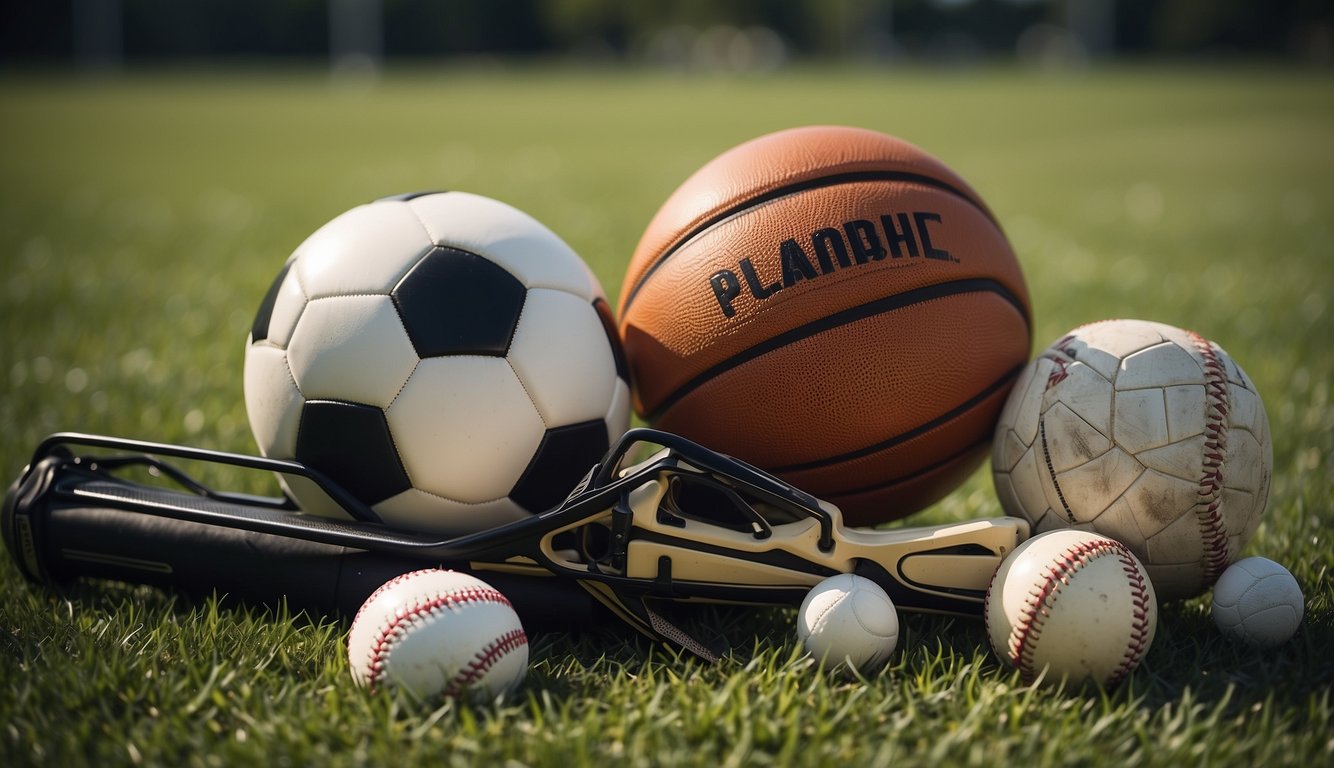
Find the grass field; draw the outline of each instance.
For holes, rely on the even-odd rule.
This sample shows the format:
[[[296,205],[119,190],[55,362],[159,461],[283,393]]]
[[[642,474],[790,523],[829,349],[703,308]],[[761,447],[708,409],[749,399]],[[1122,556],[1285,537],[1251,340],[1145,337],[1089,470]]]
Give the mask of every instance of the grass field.
[[[1251,375],[1264,398],[1274,436],[1274,479],[1266,521],[1246,551],[1288,564],[1307,593],[1306,621],[1295,639],[1275,652],[1253,653],[1221,640],[1203,599],[1164,607],[1152,652],[1125,684],[1104,694],[1027,689],[990,654],[980,622],[905,615],[899,650],[883,675],[856,683],[823,676],[800,656],[788,611],[722,617],[735,652],[713,667],[612,630],[536,636],[527,685],[503,705],[419,710],[353,688],[336,623],[184,603],[148,589],[86,584],[64,595],[29,588],[0,554],[0,752],[6,765],[141,764],[839,765],[986,764],[1318,765],[1334,763],[1334,625],[1334,406],[1334,90],[1328,72],[1140,68],[1058,77],[1015,71],[803,71],[770,78],[700,79],[612,72],[438,70],[394,73],[373,88],[332,86],[320,72],[151,74],[97,82],[9,74],[0,81],[0,468],[8,483],[47,432],[76,429],[253,453],[241,395],[242,346],[254,309],[285,256],[312,230],[346,208],[384,194],[441,187],[495,196],[532,213],[571,243],[592,265],[614,300],[628,256],[656,207],[687,174],[725,148],[770,130],[808,123],[849,123],[898,134],[946,160],[984,195],[1009,233],[1031,284],[1039,348],[1083,321],[1132,316],[1190,327],[1220,342]],[[1000,514],[987,472],[918,518],[930,522]]]

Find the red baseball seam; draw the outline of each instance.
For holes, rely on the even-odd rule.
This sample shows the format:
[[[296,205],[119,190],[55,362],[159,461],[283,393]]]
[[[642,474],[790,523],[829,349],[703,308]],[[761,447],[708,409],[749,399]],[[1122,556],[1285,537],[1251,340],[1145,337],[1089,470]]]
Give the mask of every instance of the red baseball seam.
[[[1226,372],[1217,350],[1211,342],[1198,334],[1186,331],[1201,357],[1205,380],[1205,441],[1202,473],[1198,492],[1200,499],[1195,508],[1203,545],[1203,588],[1212,585],[1229,563],[1228,536],[1220,509],[1223,497],[1224,479],[1223,469],[1227,451],[1229,402],[1229,389]]]
[[[431,569],[427,569],[401,574],[389,580],[376,589],[363,603],[354,617],[352,625],[357,625],[367,607],[373,604],[375,600],[380,594],[396,585],[412,579],[420,577],[423,573],[435,572]]]
[[[516,649],[527,645],[527,638],[522,628],[515,628],[497,638],[476,654],[473,659],[455,676],[446,689],[447,695],[454,696],[464,689],[476,683],[501,659]]]
[[[1048,390],[1068,377],[1068,365],[1075,359],[1074,350],[1065,346],[1076,337],[1070,333],[1052,345],[1040,357],[1054,362],[1054,369],[1049,373],[1045,388]],[[1062,357],[1052,351],[1056,350],[1066,356]]]
[[[1093,560],[1110,552],[1125,552],[1124,547],[1114,541],[1079,542],[1060,554],[1043,579],[1030,593],[1030,599],[1020,612],[1019,619],[1011,634],[1008,649],[1010,659],[1020,670],[1023,681],[1027,684],[1033,682],[1037,674],[1034,658],[1037,642],[1041,638],[1042,626],[1063,586],[1069,583],[1074,574]]]
[[[1118,558],[1132,589],[1132,622],[1129,643],[1121,662],[1108,680],[1108,685],[1116,684],[1134,669],[1139,663],[1148,649],[1152,631],[1150,612],[1152,598],[1149,593],[1144,574],[1139,564],[1126,548],[1118,545]]]
[[[513,607],[503,594],[493,589],[487,588],[468,587],[460,590],[436,596],[426,601],[406,606],[380,630],[371,646],[368,668],[368,686],[373,693],[387,668],[388,656],[397,642],[406,636],[411,627],[415,626],[440,609],[460,605],[482,603],[497,603]],[[413,574],[407,574],[387,582],[377,593],[390,585],[407,579]]]

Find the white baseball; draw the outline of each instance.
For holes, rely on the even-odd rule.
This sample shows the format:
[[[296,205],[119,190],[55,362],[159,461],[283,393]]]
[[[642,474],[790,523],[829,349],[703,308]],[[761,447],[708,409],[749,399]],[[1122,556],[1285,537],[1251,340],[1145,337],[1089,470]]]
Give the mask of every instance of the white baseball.
[[[888,659],[897,645],[899,624],[895,606],[884,590],[870,579],[852,574],[841,574],[823,580],[811,589],[803,601],[798,614],[797,633],[805,648],[813,657],[832,666],[839,665],[867,674],[877,671]]]
[[[1286,642],[1295,634],[1301,622],[1304,608],[1304,597],[1296,580],[1288,570],[1274,561],[1261,557],[1250,557],[1236,562],[1225,571],[1214,586],[1211,613],[1216,624],[1225,635],[1261,648],[1273,648]]]
[[[364,602],[352,623],[348,638],[348,659],[355,680],[373,691],[394,688],[403,690],[419,700],[466,694],[477,699],[494,698],[517,687],[527,673],[529,643],[516,613],[504,595],[480,579],[456,571],[428,569],[403,574],[382,585]]]
[[[1035,536],[1020,545],[999,567],[987,592],[984,617],[991,645],[999,657],[1019,669],[1025,682],[1031,683],[1046,671],[1045,682],[1115,684],[1138,665],[1150,647],[1156,628],[1158,602],[1144,566],[1124,545],[1110,538],[1068,528]]]

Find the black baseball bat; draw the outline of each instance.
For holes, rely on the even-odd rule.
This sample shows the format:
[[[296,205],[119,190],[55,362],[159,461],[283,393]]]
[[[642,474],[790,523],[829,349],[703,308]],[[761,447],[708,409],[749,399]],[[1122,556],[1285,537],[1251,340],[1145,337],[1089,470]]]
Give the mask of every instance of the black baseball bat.
[[[4,542],[23,576],[38,584],[57,585],[81,578],[106,579],[158,587],[196,598],[216,594],[250,605],[273,606],[285,603],[292,612],[305,611],[313,615],[351,618],[373,590],[397,575],[422,568],[443,567],[468,571],[467,564],[424,552],[419,555],[367,550],[338,542],[348,531],[335,520],[307,520],[275,499],[191,493],[118,482],[73,466],[59,452],[30,466],[8,489],[0,519]],[[604,616],[600,602],[568,580],[495,572],[476,574],[505,594],[529,629],[559,629],[590,625]],[[329,542],[282,535],[285,525],[327,526]],[[230,525],[218,525],[159,513],[176,508],[230,520]],[[348,529],[380,527],[350,522]]]
[[[606,611],[650,637],[671,641],[707,659],[717,652],[685,635],[660,613],[664,603],[796,604],[819,579],[851,571],[875,580],[905,610],[977,614],[994,568],[1029,532],[1023,521],[1008,517],[885,531],[845,529],[835,508],[749,465],[667,433],[639,428],[626,433],[559,506],[474,534],[449,537],[388,527],[366,506],[317,471],[295,462],[99,436],[62,434],[46,439],[6,497],[0,529],[22,572],[41,584],[84,575],[153,584],[189,593],[220,592],[262,604],[284,600],[293,608],[349,616],[380,583],[406,571],[435,565],[473,572],[506,594],[528,625],[586,627]],[[319,487],[348,514],[345,520],[305,514],[287,499],[218,492],[208,488],[157,455],[300,476]],[[175,487],[135,482],[119,476],[134,466],[175,482]],[[662,447],[639,464],[625,464],[638,447]],[[125,453],[73,455],[71,445]]]

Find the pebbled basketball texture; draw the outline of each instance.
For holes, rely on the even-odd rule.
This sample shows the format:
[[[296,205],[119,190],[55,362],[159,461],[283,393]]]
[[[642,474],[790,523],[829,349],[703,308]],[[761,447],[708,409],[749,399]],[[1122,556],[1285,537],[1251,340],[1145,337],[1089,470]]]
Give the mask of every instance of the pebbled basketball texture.
[[[976,192],[944,164],[905,141],[866,129],[818,125],[772,133],[733,148],[703,166],[673,193],[650,222],[630,262],[620,296],[619,323],[632,378],[634,408],[647,421],[775,473],[794,485],[839,505],[850,525],[872,525],[901,517],[939,500],[967,478],[986,455],[999,410],[1029,354],[1031,307],[1019,263],[995,218]]]

